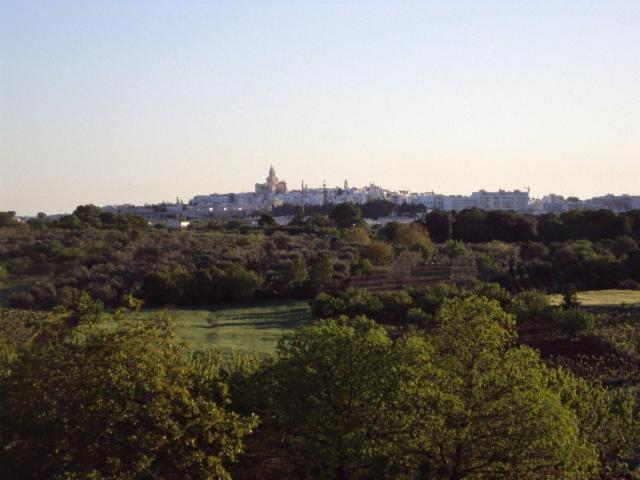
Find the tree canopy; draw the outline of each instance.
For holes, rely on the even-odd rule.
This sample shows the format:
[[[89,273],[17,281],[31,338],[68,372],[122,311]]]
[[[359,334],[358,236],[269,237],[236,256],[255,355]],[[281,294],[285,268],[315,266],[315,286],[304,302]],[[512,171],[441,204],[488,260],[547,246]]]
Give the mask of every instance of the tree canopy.
[[[226,464],[236,459],[242,448],[242,439],[256,424],[251,416],[243,417],[229,411],[226,406],[226,391],[218,387],[215,376],[203,376],[166,322],[160,320],[152,323],[122,322],[112,331],[95,327],[65,340],[36,342],[32,348],[24,350],[11,365],[10,374],[0,380],[0,477],[17,479],[38,478],[82,479],[95,478],[157,479],[168,478],[201,479],[228,478]]]

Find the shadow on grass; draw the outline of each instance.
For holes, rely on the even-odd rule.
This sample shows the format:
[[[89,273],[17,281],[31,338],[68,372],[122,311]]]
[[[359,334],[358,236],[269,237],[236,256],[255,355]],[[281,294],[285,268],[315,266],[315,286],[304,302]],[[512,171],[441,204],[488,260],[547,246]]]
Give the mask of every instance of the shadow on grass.
[[[256,329],[291,329],[311,323],[312,319],[306,308],[296,308],[286,311],[258,312],[246,312],[235,314],[218,316],[214,312],[207,320],[208,326],[200,326],[200,328],[213,328],[238,327]]]

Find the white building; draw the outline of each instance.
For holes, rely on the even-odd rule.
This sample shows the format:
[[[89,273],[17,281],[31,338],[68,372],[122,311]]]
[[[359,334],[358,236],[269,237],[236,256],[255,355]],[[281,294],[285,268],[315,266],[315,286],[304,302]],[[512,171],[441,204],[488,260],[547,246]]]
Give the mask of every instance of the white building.
[[[510,191],[500,190],[496,192],[488,192],[484,190],[471,193],[471,199],[474,206],[481,209],[488,210],[507,210],[524,211],[527,209],[529,201],[529,191],[525,192],[518,190]]]

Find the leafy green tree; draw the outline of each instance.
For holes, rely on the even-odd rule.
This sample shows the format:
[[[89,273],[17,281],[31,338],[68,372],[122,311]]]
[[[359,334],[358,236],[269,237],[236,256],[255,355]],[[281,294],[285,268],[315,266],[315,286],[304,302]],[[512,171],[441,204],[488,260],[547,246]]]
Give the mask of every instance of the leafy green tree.
[[[175,303],[177,297],[175,285],[170,275],[165,272],[153,272],[148,274],[143,278],[142,287],[142,296],[149,304],[158,306]]]
[[[388,217],[397,212],[398,206],[394,203],[390,201],[386,200],[374,200],[366,202],[361,206],[362,214],[365,218],[369,218],[376,219],[380,217]]]
[[[262,278],[258,276],[255,272],[248,270],[240,264],[234,264],[226,268],[224,272],[223,282],[221,288],[224,299],[239,301],[246,301],[254,298],[257,290],[261,287],[263,283]]]
[[[326,319],[341,316],[346,310],[345,300],[340,296],[330,294],[326,292],[319,292],[310,303],[311,309],[314,316],[321,319]]]
[[[248,453],[247,462],[253,463],[265,458],[286,458],[285,462],[276,467],[279,475],[288,478],[320,478],[335,479],[396,477],[403,469],[403,460],[407,457],[402,440],[410,428],[410,398],[407,394],[412,383],[429,384],[431,373],[429,367],[430,347],[416,336],[409,341],[392,342],[385,330],[374,322],[361,316],[351,320],[342,317],[334,320],[324,320],[284,337],[279,344],[275,361],[267,364],[255,374],[253,398],[264,399],[259,411],[263,422],[258,433],[260,442]]]
[[[550,385],[561,397],[563,403],[576,413],[581,431],[597,448],[602,467],[600,474],[602,478],[637,478],[638,453],[637,446],[640,441],[640,417],[638,407],[638,399],[634,392],[625,388],[609,389],[597,382],[593,382],[577,377],[566,370],[559,368],[551,371]]]
[[[443,255],[447,257],[452,260],[457,258],[464,257],[469,255],[469,250],[464,243],[459,241],[453,240],[449,240],[440,245],[438,250],[439,254]]]
[[[329,218],[335,223],[338,228],[348,228],[360,226],[363,222],[362,217],[362,213],[359,207],[349,202],[343,203],[334,206],[329,215]]]
[[[415,448],[426,445],[423,454],[424,464],[440,478],[583,478],[598,465],[594,448],[581,434],[575,414],[563,404],[559,395],[549,387],[549,372],[533,349],[514,345],[515,329],[513,318],[502,310],[496,301],[475,297],[445,300],[435,319],[437,327],[432,339],[436,350],[433,357],[443,374],[440,388],[446,401],[440,410],[442,421],[436,429],[420,431],[425,440],[417,440]]]
[[[342,230],[341,235],[345,241],[354,243],[360,245],[366,245],[370,243],[371,239],[368,232],[366,228],[362,227],[354,227]]]
[[[394,257],[394,251],[392,246],[385,242],[381,241],[374,241],[362,247],[362,253],[363,257],[375,265],[382,265],[390,263]]]
[[[328,252],[321,252],[313,258],[309,267],[309,282],[313,291],[318,292],[331,284],[333,277],[334,262],[335,262],[334,256]]]
[[[441,243],[450,239],[449,234],[449,213],[441,210],[434,210],[425,215],[423,222],[428,230],[430,237],[436,242]],[[453,224],[453,217],[452,222]]]
[[[282,338],[276,358],[267,362],[254,375],[242,397],[255,399],[248,411],[257,411],[264,421],[251,442],[247,461],[252,464],[266,461],[280,476],[290,478],[404,478],[461,479],[510,478],[538,479],[555,478],[589,478],[598,468],[597,452],[553,381],[553,376],[533,349],[515,345],[514,319],[502,310],[496,301],[474,296],[444,300],[428,335],[412,331],[393,341],[382,327],[362,316],[324,320]]]
[[[82,227],[82,222],[77,216],[73,215],[65,215],[59,218],[59,220],[55,223],[62,228],[69,229],[76,229]]]
[[[304,259],[294,259],[293,261],[287,262],[280,273],[279,286],[279,291],[283,293],[289,293],[301,289],[308,279],[309,275]]]
[[[74,210],[73,215],[77,217],[82,223],[90,225],[94,227],[98,227],[102,225],[101,216],[102,212],[101,208],[94,205],[89,204],[87,205],[80,205]]]
[[[453,227],[453,237],[457,240],[472,243],[486,242],[492,240],[492,232],[486,220],[487,212],[476,208],[470,208],[462,211],[457,214]]]
[[[15,217],[16,213],[15,211],[0,211],[0,227],[6,227],[11,225],[16,222],[15,221]]]
[[[580,306],[580,302],[577,295],[577,290],[574,285],[570,285],[563,293],[563,299],[562,308],[567,309],[572,309],[576,308]]]
[[[581,308],[574,307],[560,309],[553,312],[553,319],[556,325],[562,333],[574,337],[590,332],[596,326],[597,316]]]
[[[516,295],[511,301],[508,307],[508,311],[514,315],[518,322],[544,322],[550,319],[552,314],[552,309],[548,297],[544,292],[536,290],[527,290]]]
[[[226,408],[225,390],[216,380],[203,378],[166,322],[134,322],[122,321],[115,330],[92,328],[65,341],[40,341],[22,352],[12,365],[10,374],[0,380],[0,477],[16,479],[42,478],[77,479],[164,479],[169,478],[202,479],[229,478],[225,464],[236,459],[242,450],[242,439],[255,425],[255,418],[239,416]]]

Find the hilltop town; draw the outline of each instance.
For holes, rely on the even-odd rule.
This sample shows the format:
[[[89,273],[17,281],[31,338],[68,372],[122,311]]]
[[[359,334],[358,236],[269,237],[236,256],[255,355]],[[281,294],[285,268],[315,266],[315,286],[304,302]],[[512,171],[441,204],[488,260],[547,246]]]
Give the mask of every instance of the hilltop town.
[[[476,208],[487,210],[505,210],[531,214],[560,213],[577,209],[604,209],[618,213],[640,208],[640,195],[607,195],[583,200],[550,193],[540,198],[532,198],[528,189],[488,191],[483,189],[467,195],[453,195],[430,192],[412,192],[408,190],[390,190],[372,183],[362,187],[350,186],[346,179],[341,187],[328,187],[325,182],[321,187],[310,187],[302,181],[299,189],[289,189],[287,182],[277,177],[275,169],[272,165],[264,182],[255,184],[254,192],[232,193],[214,193],[197,195],[187,202],[177,199],[175,203],[164,203],[139,206],[127,204],[102,207],[106,211],[141,215],[153,222],[162,222],[174,227],[186,226],[191,220],[213,218],[243,216],[251,217],[260,212],[270,212],[286,206],[305,208],[333,205],[349,202],[358,205],[379,201],[389,202],[397,206],[412,206],[408,210],[412,212],[438,210],[459,212],[465,209]],[[285,224],[291,217],[285,215],[277,219]]]

